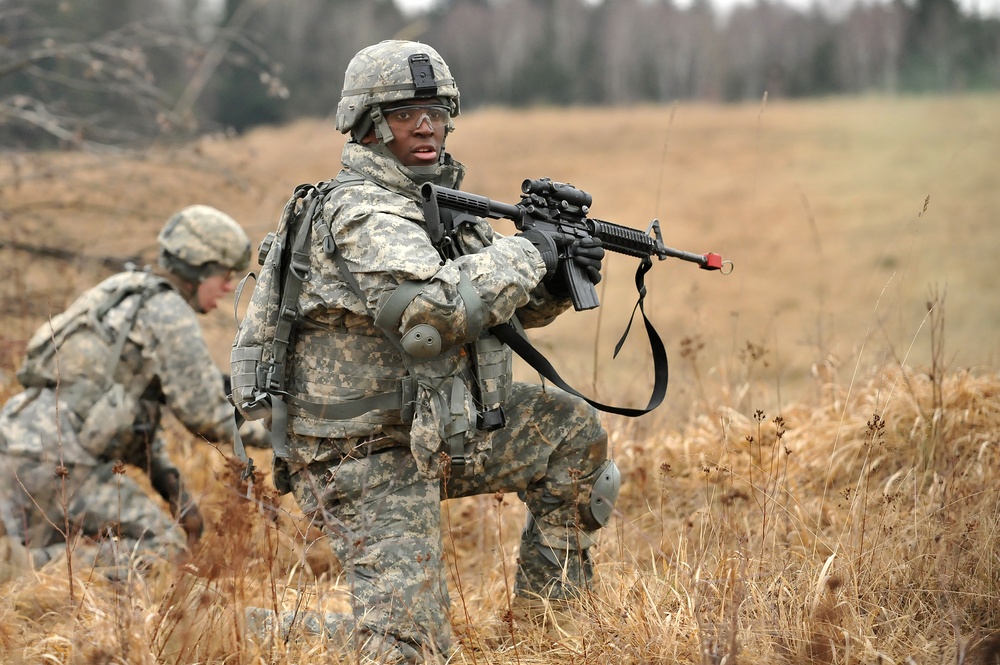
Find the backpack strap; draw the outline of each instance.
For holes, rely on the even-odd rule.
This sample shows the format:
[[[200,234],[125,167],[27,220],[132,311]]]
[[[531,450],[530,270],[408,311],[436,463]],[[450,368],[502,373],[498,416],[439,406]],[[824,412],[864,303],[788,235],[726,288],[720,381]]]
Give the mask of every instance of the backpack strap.
[[[287,354],[298,319],[298,301],[303,282],[309,278],[309,271],[312,219],[318,206],[322,204],[324,198],[322,190],[312,185],[299,187],[294,196],[301,196],[304,210],[303,223],[296,225],[292,232],[288,264],[285,268],[284,280],[277,322],[272,344],[272,355],[264,385],[265,389],[271,394],[272,446],[275,455],[283,458],[288,457],[286,434],[288,414],[284,391]]]

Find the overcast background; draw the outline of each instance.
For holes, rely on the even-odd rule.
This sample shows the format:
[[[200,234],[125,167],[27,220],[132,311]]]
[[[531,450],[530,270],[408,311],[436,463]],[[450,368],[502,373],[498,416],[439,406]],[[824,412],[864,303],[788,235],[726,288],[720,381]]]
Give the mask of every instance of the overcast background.
[[[733,102],[844,95],[945,94],[1000,91],[1000,20],[963,7],[963,3],[987,0],[893,0],[850,3],[832,0],[829,12],[756,0],[711,0],[688,6],[663,0],[455,0],[437,3],[425,0],[4,0],[0,29],[0,144],[13,147],[46,147],[85,143],[133,143],[176,131],[186,134],[220,131],[240,133],[254,126],[288,122],[300,117],[328,117],[337,106],[347,63],[359,49],[390,37],[417,40],[437,47],[461,85],[463,107],[610,106],[671,103],[682,100]],[[438,8],[417,18],[412,12]]]
[[[857,3],[852,1],[838,0],[785,0],[785,3],[800,9],[804,9],[817,5],[833,13],[842,13]],[[958,0],[959,5],[965,12],[976,13],[992,16],[1000,16],[1000,0]],[[440,3],[442,0],[396,0],[399,7],[405,12],[412,14],[423,12]],[[724,14],[732,7],[739,4],[745,5],[752,4],[758,0],[710,0],[711,5]],[[686,7],[691,4],[691,0],[675,0],[675,4],[680,7]],[[603,0],[592,0],[590,4],[596,4]],[[860,4],[872,4],[870,0]]]

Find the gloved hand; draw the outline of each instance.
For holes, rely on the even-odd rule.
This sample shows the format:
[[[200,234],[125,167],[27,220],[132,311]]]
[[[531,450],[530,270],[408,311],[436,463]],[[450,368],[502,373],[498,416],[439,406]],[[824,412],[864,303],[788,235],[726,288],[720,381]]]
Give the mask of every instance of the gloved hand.
[[[531,228],[523,232],[515,235],[528,239],[541,255],[546,267],[546,278],[556,272],[559,261],[559,245],[557,241],[564,241],[562,234],[551,234],[540,231],[534,228]]]
[[[601,281],[601,272],[602,261],[605,251],[599,238],[586,237],[577,239],[566,238],[568,244],[563,251],[565,257],[562,261],[572,261],[578,266],[585,277],[590,283],[595,285]],[[565,298],[570,297],[571,291],[566,280],[566,273],[561,270],[547,277],[543,281],[549,293],[558,298]]]
[[[576,264],[580,266],[591,283],[595,285],[601,281],[601,269],[605,251],[599,238],[589,236],[574,241],[568,248],[568,255]]]
[[[196,504],[181,487],[179,471],[175,468],[165,467],[157,467],[152,470],[150,478],[153,486],[167,502],[173,517],[178,518],[180,526],[184,529],[188,537],[188,547],[193,546],[201,537],[204,527],[204,521]]]

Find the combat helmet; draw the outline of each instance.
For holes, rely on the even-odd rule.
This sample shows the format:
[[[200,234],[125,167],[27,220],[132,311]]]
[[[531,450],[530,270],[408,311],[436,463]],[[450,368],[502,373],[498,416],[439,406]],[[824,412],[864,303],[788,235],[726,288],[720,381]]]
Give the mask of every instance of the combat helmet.
[[[393,140],[387,123],[381,118],[381,106],[388,103],[414,99],[437,98],[450,107],[452,118],[459,114],[459,91],[448,66],[438,52],[428,45],[411,41],[387,40],[363,49],[354,56],[346,69],[344,84],[336,116],[336,128],[342,133],[351,132],[355,140],[359,140],[374,126],[381,141]],[[454,127],[449,123],[448,130]]]
[[[191,205],[173,215],[166,223],[158,235],[160,250],[160,264],[184,280],[197,284],[213,273],[221,270],[242,271],[248,266],[250,255],[250,242],[242,227],[228,215],[208,205]]]

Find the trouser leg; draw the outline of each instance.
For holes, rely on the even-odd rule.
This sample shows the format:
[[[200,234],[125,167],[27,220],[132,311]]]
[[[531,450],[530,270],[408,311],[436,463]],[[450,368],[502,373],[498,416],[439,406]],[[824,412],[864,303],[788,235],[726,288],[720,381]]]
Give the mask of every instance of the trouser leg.
[[[84,535],[87,546],[85,558],[81,563],[102,566],[138,565],[142,567],[156,560],[176,561],[186,549],[187,535],[169,513],[134,480],[123,473],[114,473],[115,462],[106,462],[90,472],[72,498],[69,507],[71,518],[76,528]]]
[[[29,549],[36,567],[65,552],[67,532],[73,547],[74,567],[78,570],[95,567],[129,566],[158,558],[174,559],[185,549],[186,537],[183,531],[136,482],[124,474],[114,474],[114,463],[109,462],[94,467],[74,466],[68,468],[65,477],[56,474],[53,467],[36,462],[9,458],[13,463],[5,472],[13,522],[19,525],[21,538]]]
[[[604,483],[594,484],[617,468],[607,459],[607,437],[596,411],[582,400],[555,388],[517,383],[506,405],[507,427],[494,433],[492,451],[484,473],[468,478],[457,476],[448,479],[444,490],[449,498],[495,492],[516,492],[527,506],[528,518],[522,537],[514,591],[519,595],[532,594],[560,598],[571,598],[588,586],[592,576],[589,549],[596,539],[597,531],[607,523],[614,500]]]
[[[421,478],[409,449],[394,448],[359,459],[315,463],[291,475],[291,485],[299,505],[330,536],[331,546],[344,567],[353,604],[353,623],[345,632],[355,635],[356,645],[371,657],[373,648],[364,644],[374,635],[373,645],[390,653],[377,654],[382,661],[415,660],[422,651],[446,653],[450,646],[449,598],[443,564],[440,513],[440,480]],[[329,632],[337,632],[333,626],[327,626]]]

